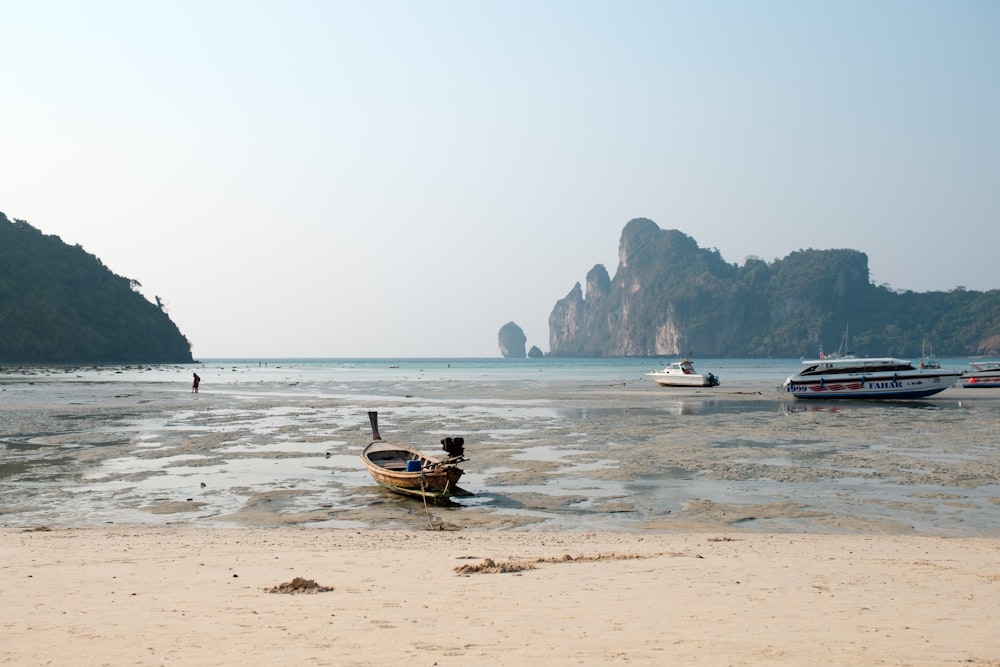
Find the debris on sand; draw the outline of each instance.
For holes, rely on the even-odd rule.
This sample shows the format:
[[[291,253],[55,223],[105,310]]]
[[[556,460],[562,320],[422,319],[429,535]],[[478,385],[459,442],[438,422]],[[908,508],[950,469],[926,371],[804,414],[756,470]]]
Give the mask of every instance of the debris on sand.
[[[534,565],[529,562],[516,562],[510,561],[498,563],[489,558],[485,558],[481,563],[473,565],[463,565],[455,568],[456,574],[491,573],[511,573],[534,569]]]
[[[303,593],[316,593],[334,591],[333,587],[322,586],[312,579],[307,579],[300,577],[296,577],[290,582],[286,582],[276,586],[264,589],[267,593],[273,593],[296,594]]]
[[[527,561],[514,561],[496,562],[489,558],[485,558],[479,565],[464,565],[453,568],[455,572],[460,575],[483,573],[489,574],[496,573],[513,573],[535,569],[536,564],[545,564],[578,562],[590,562],[610,560],[628,560],[648,558],[659,556],[679,557],[686,555],[679,553],[663,553],[646,555],[636,554],[623,554],[611,553],[605,554],[573,556],[569,554],[556,557],[542,557]],[[694,556],[698,559],[702,556]]]

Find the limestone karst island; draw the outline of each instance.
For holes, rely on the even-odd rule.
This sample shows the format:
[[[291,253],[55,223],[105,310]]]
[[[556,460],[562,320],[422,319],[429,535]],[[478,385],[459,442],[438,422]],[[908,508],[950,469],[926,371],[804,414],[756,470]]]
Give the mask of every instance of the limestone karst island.
[[[834,351],[849,326],[852,350],[864,354],[918,356],[929,340],[936,354],[950,356],[1000,355],[1000,291],[975,292],[957,286],[949,290],[920,293],[872,283],[866,253],[851,249],[803,249],[771,262],[749,257],[743,265],[727,262],[716,249],[701,248],[694,239],[678,230],[665,230],[649,219],[637,218],[625,224],[619,244],[619,261],[613,278],[600,263],[587,272],[583,287],[578,281],[553,308],[549,317],[548,355],[566,357],[647,357],[687,355],[722,358],[793,358],[816,355],[821,346]],[[504,356],[524,356],[524,334],[513,321],[500,330],[500,350]]]

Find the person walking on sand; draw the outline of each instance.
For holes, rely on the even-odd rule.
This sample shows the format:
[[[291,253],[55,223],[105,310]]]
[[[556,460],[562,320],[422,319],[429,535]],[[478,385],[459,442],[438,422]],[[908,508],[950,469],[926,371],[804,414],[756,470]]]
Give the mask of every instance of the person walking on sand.
[[[201,379],[197,372],[193,373],[193,377],[192,392],[195,393],[199,393],[199,387]]]

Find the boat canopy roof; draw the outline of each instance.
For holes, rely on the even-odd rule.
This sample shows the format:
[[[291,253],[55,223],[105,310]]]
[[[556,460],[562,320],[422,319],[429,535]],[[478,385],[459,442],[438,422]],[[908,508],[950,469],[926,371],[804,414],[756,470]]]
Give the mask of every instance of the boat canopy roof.
[[[1000,370],[1000,361],[980,361],[978,362],[970,362],[968,365],[977,371],[989,371]]]
[[[803,361],[804,369],[798,374],[803,376],[808,375],[841,374],[860,372],[864,373],[879,372],[890,372],[915,370],[911,361],[888,357],[881,358],[840,358],[817,360]]]
[[[872,365],[876,365],[881,366],[889,364],[907,365],[912,364],[911,360],[906,360],[889,357],[876,358],[870,357],[859,358],[855,357],[845,357],[843,358],[831,358],[815,360],[806,360],[802,361],[802,365],[824,365],[833,367],[857,366],[862,367]]]

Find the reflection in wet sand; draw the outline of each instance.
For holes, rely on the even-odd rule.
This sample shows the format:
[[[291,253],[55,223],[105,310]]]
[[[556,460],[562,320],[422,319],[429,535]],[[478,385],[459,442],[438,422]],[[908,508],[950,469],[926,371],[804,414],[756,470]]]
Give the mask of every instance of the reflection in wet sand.
[[[737,530],[852,532],[909,532],[948,535],[1000,535],[1000,394],[969,396],[951,388],[934,401],[801,403],[763,391],[663,392],[640,382],[581,386],[575,381],[478,380],[381,382],[377,380],[312,377],[275,381],[208,383],[197,396],[173,384],[138,380],[53,379],[4,382],[0,427],[0,522],[10,526],[183,522],[202,525],[423,526],[432,512],[439,524],[470,529]],[[432,509],[377,488],[357,458],[369,435],[366,412],[377,408],[383,434],[435,451],[444,435],[463,435],[469,457],[462,486],[475,494]]]

